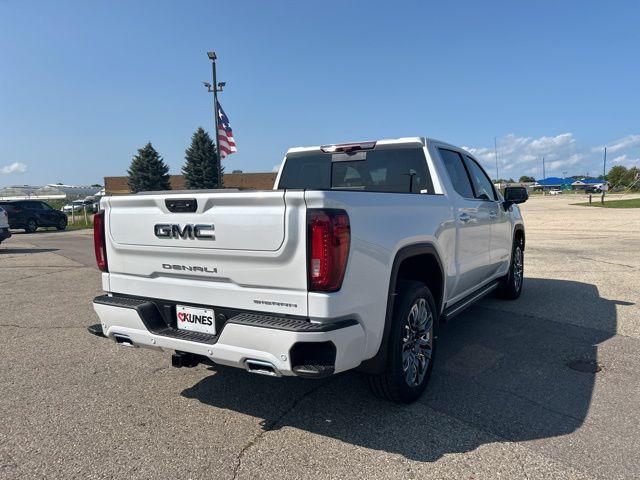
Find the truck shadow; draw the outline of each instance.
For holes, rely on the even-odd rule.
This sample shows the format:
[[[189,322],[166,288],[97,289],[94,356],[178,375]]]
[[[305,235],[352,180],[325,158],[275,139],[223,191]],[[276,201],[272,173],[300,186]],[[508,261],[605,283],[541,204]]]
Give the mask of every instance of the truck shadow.
[[[516,442],[554,437],[572,433],[581,426],[588,413],[596,374],[572,370],[567,364],[573,360],[597,360],[597,346],[616,334],[616,305],[625,303],[601,298],[596,286],[580,282],[527,278],[525,292],[519,300],[510,303],[487,298],[441,328],[438,356],[427,392],[419,402],[408,406],[393,405],[372,397],[359,373],[351,372],[318,382],[293,378],[277,379],[248,374],[238,369],[215,367],[215,373],[182,392],[183,396],[196,399],[206,404],[260,418],[263,430],[291,427],[370,449],[396,453],[417,461],[433,461],[448,453],[471,451],[483,444],[504,441]]]

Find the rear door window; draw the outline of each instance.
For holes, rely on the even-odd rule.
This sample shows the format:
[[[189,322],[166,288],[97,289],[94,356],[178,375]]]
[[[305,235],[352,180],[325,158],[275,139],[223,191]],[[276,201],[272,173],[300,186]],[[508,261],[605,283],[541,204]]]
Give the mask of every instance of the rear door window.
[[[326,153],[318,151],[293,153],[288,155],[279,183],[280,189],[342,190],[396,193],[434,193],[433,187],[422,147],[410,146],[379,146],[372,150],[358,151],[353,154],[339,153]]]
[[[461,155],[455,151],[442,148],[439,148],[439,152],[454,188],[462,197],[473,199],[474,195],[473,189]]]

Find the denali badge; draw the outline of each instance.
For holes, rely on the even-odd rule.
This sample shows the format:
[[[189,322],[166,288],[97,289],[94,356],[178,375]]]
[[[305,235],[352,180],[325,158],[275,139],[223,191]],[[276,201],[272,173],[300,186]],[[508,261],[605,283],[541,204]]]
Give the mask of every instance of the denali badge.
[[[154,233],[158,238],[177,239],[206,239],[215,240],[215,230],[213,224],[186,224],[182,227],[178,224],[156,224],[154,227]]]
[[[194,265],[189,265],[167,264],[162,264],[163,269],[171,270],[184,271],[189,271],[206,273],[210,273],[217,274],[217,268],[215,267],[200,266]]]

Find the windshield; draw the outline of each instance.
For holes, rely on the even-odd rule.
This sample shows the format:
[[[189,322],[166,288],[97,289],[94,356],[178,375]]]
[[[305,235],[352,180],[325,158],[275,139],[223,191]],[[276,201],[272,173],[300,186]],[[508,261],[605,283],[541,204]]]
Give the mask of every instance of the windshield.
[[[433,188],[422,147],[414,145],[409,146],[378,146],[374,150],[358,151],[352,154],[340,153],[326,153],[318,151],[292,153],[288,155],[281,176],[278,189],[348,190],[395,193],[433,193]]]

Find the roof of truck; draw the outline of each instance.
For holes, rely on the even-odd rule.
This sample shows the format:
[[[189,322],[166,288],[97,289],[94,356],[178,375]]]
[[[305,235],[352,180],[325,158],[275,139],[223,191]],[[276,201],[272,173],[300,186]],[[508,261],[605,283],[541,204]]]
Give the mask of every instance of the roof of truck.
[[[418,143],[425,145],[428,143],[437,143],[441,145],[450,146],[456,148],[460,148],[445,142],[432,138],[414,136],[416,137],[403,137],[392,139],[381,139],[375,140],[376,145],[384,145],[399,144]],[[308,151],[320,150],[322,146],[327,146],[325,145],[318,145],[314,146],[303,146],[288,148],[287,153],[301,152]],[[330,145],[341,145],[349,143],[365,143],[375,141],[373,140],[366,141],[344,142],[333,144],[327,144]]]

